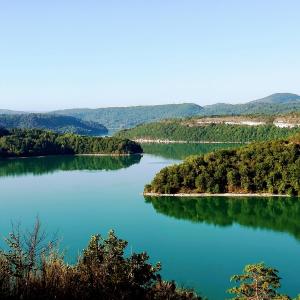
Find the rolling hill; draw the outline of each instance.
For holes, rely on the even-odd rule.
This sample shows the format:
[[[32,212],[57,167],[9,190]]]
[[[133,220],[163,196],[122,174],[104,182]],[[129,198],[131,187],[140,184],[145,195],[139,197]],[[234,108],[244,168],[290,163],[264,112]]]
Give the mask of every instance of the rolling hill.
[[[0,115],[5,114],[9,115],[22,114],[28,114],[28,113],[20,111],[11,110],[7,109],[0,109]]]
[[[300,101],[300,96],[296,94],[288,93],[276,93],[269,96],[259,99],[249,102],[252,103],[259,103],[278,104],[286,104],[299,103]]]
[[[202,111],[200,114],[204,116],[215,115],[235,115],[258,114],[279,114],[291,112],[298,111],[300,110],[300,96],[295,94],[287,93],[277,93],[266,97],[248,102],[243,104],[235,104],[219,103],[211,105],[204,106]]]
[[[57,111],[53,112],[56,114],[72,116],[87,121],[98,122],[110,129],[114,129],[131,128],[142,123],[147,123],[169,118],[177,118],[195,116],[200,114],[203,109],[202,107],[196,104],[188,103],[182,104],[153,105],[145,106],[117,107],[90,109],[72,109]]]
[[[0,114],[0,127],[11,128],[34,129],[42,129],[51,130],[60,133],[73,133],[85,135],[100,135],[107,134],[108,131],[106,127],[98,123],[85,121],[72,117],[68,116],[64,116],[49,114]]]
[[[89,108],[79,108],[59,110],[47,113],[47,114],[73,117],[81,120],[85,124],[81,126],[97,126],[95,123],[101,124],[113,131],[135,127],[136,125],[158,121],[165,119],[176,118],[184,118],[197,116],[234,115],[243,115],[256,114],[275,115],[293,112],[300,111],[300,95],[289,93],[276,93],[263,98],[254,100],[246,103],[240,104],[219,103],[210,105],[202,106],[193,103],[173,104],[123,107],[112,107],[91,109]],[[31,115],[28,113],[23,113],[19,111],[0,109],[0,117],[2,114],[9,115],[21,115],[23,119],[25,115]],[[37,115],[47,115],[45,114],[34,114]],[[94,134],[91,128],[91,134]],[[85,131],[90,129],[82,129]]]

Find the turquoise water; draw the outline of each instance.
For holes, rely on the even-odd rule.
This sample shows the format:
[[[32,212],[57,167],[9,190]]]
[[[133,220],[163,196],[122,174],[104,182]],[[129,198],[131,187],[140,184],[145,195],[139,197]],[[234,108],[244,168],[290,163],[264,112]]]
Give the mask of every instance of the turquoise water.
[[[66,258],[70,261],[74,260],[79,251],[85,247],[90,235],[100,233],[104,235],[112,228],[116,230],[117,235],[129,241],[129,251],[147,251],[153,262],[160,261],[163,266],[162,275],[169,279],[173,279],[185,286],[195,288],[210,299],[216,300],[230,297],[225,292],[230,286],[229,278],[232,274],[240,273],[245,264],[263,261],[278,268],[282,277],[283,291],[295,296],[300,290],[300,280],[298,274],[300,267],[299,255],[300,251],[300,199],[277,199],[201,198],[183,199],[161,198],[145,198],[141,195],[143,188],[161,168],[178,161],[178,153],[173,160],[168,147],[167,156],[161,152],[132,157],[60,157],[34,158],[0,161],[0,234],[5,235],[10,231],[11,221],[22,223],[22,227],[28,228],[33,224],[36,216],[40,217],[47,232],[51,233],[56,232],[62,237],[61,247],[66,249]],[[196,153],[205,151],[203,144],[201,149],[193,149]]]

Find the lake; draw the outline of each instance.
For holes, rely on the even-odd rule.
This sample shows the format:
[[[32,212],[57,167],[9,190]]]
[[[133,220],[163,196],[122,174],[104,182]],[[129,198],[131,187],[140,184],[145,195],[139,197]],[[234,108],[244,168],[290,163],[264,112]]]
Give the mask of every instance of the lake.
[[[183,144],[179,145],[148,145],[144,147],[146,154],[142,156],[122,157],[107,157],[65,156],[2,160],[0,164],[0,206],[0,234],[7,235],[11,228],[11,222],[21,222],[23,228],[30,228],[38,214],[48,234],[57,233],[62,238],[60,245],[66,252],[66,259],[72,262],[88,242],[90,235],[100,233],[105,236],[110,229],[115,229],[117,235],[129,242],[128,252],[137,251],[147,251],[153,262],[161,261],[163,267],[162,274],[166,279],[173,279],[186,287],[194,287],[202,294],[213,300],[230,298],[226,291],[231,285],[229,280],[230,276],[241,272],[245,264],[263,262],[279,269],[283,287],[282,291],[294,296],[300,291],[300,280],[298,275],[300,268],[300,200],[296,198],[227,198],[217,197],[195,198],[161,198],[145,197],[141,194],[145,184],[150,182],[156,172],[165,166],[178,162],[188,155],[205,152],[234,145],[195,145]]]

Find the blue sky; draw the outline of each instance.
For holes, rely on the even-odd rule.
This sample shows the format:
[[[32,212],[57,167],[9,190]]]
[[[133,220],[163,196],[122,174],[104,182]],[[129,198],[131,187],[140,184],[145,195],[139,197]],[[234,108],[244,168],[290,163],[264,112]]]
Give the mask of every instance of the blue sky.
[[[47,110],[76,107],[94,107],[193,102],[203,105],[218,102],[242,102],[265,96],[275,92],[287,92],[300,93],[300,20],[299,16],[300,1],[256,0],[243,1],[219,0],[141,0],[137,1],[123,0],[118,1],[112,0],[53,0],[49,1],[17,0],[12,1],[0,0],[0,108],[27,110]]]

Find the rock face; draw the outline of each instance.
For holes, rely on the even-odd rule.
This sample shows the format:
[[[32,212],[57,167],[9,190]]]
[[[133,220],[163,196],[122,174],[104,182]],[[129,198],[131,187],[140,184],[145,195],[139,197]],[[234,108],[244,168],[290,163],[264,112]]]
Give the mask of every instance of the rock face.
[[[277,127],[282,128],[294,128],[300,126],[300,115],[296,113],[290,114],[282,116],[274,117],[268,116],[270,117],[254,116],[235,116],[213,117],[205,117],[185,122],[191,126],[204,126],[210,124],[218,124],[237,125],[258,126],[263,125],[272,124]]]

